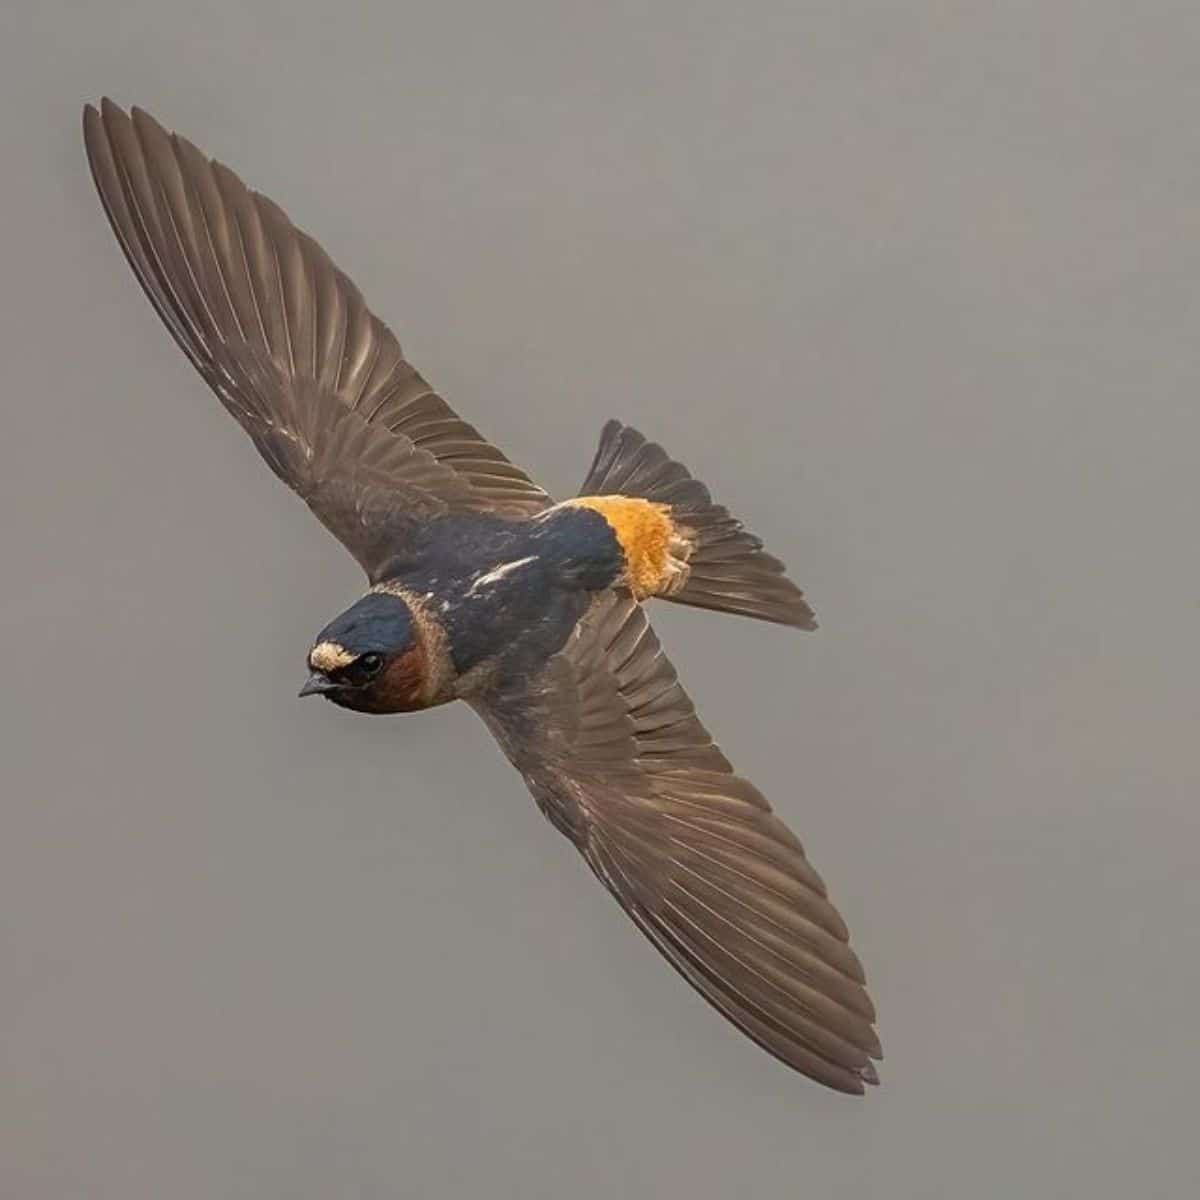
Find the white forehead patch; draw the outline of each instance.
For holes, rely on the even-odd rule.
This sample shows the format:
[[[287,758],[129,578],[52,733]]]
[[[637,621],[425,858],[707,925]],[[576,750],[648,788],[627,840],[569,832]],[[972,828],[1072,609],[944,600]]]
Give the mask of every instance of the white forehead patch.
[[[308,661],[311,669],[325,673],[347,666],[356,660],[357,656],[347,651],[339,644],[335,642],[325,641],[316,645],[310,652]]]

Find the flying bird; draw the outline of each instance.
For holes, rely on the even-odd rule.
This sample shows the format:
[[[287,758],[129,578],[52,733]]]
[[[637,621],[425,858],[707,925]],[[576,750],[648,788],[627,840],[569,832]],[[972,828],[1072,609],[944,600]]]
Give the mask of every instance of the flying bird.
[[[362,713],[400,713],[463,699],[481,716],[548,819],[575,844],[591,869],[660,953],[725,1017],[782,1062],[834,1089],[853,1094],[878,1081],[875,1015],[847,930],[798,840],[749,781],[738,775],[699,720],[644,613],[651,597],[811,630],[814,614],[782,565],[686,468],[632,428],[610,420],[578,496],[557,503],[430,388],[347,276],[277,205],[136,107],[129,114],[106,100],[83,111],[86,155],[108,219],[139,282],[171,334],[280,479],[297,492],[366,571],[367,593],[318,633],[307,655],[308,678],[301,691]]]

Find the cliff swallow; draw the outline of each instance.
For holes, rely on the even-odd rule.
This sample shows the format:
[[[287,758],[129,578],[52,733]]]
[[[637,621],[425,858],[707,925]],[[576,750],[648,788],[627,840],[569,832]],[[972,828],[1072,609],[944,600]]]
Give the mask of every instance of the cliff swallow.
[[[652,597],[809,629],[814,615],[782,566],[684,467],[627,425],[609,421],[579,496],[557,503],[431,389],[346,275],[279,207],[136,107],[129,115],[107,100],[83,111],[86,151],[103,206],[133,271],[173,337],[276,474],[300,495],[366,571],[370,590],[319,633],[307,655],[308,678],[301,691],[363,713],[398,713],[463,699],[479,713],[551,822],[573,842],[597,877],[667,960],[732,1023],[787,1065],[835,1089],[855,1094],[877,1080],[875,1014],[844,924],[799,842],[752,784],[737,774],[701,723],[646,618],[643,604]]]

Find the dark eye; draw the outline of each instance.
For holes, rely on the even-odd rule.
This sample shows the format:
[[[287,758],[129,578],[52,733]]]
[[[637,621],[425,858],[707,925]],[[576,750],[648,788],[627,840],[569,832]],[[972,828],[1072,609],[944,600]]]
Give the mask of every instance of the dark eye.
[[[359,672],[365,677],[372,677],[378,674],[383,666],[383,658],[380,654],[372,652],[363,655],[358,659],[355,665]]]

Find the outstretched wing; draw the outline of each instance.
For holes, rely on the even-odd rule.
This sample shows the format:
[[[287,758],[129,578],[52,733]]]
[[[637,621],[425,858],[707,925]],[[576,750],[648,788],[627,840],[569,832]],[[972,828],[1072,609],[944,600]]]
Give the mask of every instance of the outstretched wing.
[[[862,968],[848,944],[847,930],[798,841],[752,784],[738,776],[705,730],[638,604],[620,593],[599,596],[564,648],[537,673],[501,681],[473,703],[523,776],[542,810],[579,848],[589,865],[650,940],[695,988],[739,1028],[788,1065],[840,1091],[859,1093],[878,1080],[871,1060],[881,1056]]]
[[[406,360],[394,335],[367,307],[359,291],[313,240],[295,227],[276,204],[247,188],[235,174],[136,108],[128,115],[108,100],[84,110],[84,135],[91,170],[110,222],[138,279],[170,332],[223,403],[247,430],[275,472],[301,494],[374,579],[415,524],[444,511],[490,511],[512,519],[531,515],[550,503],[544,492],[449,407]]]

